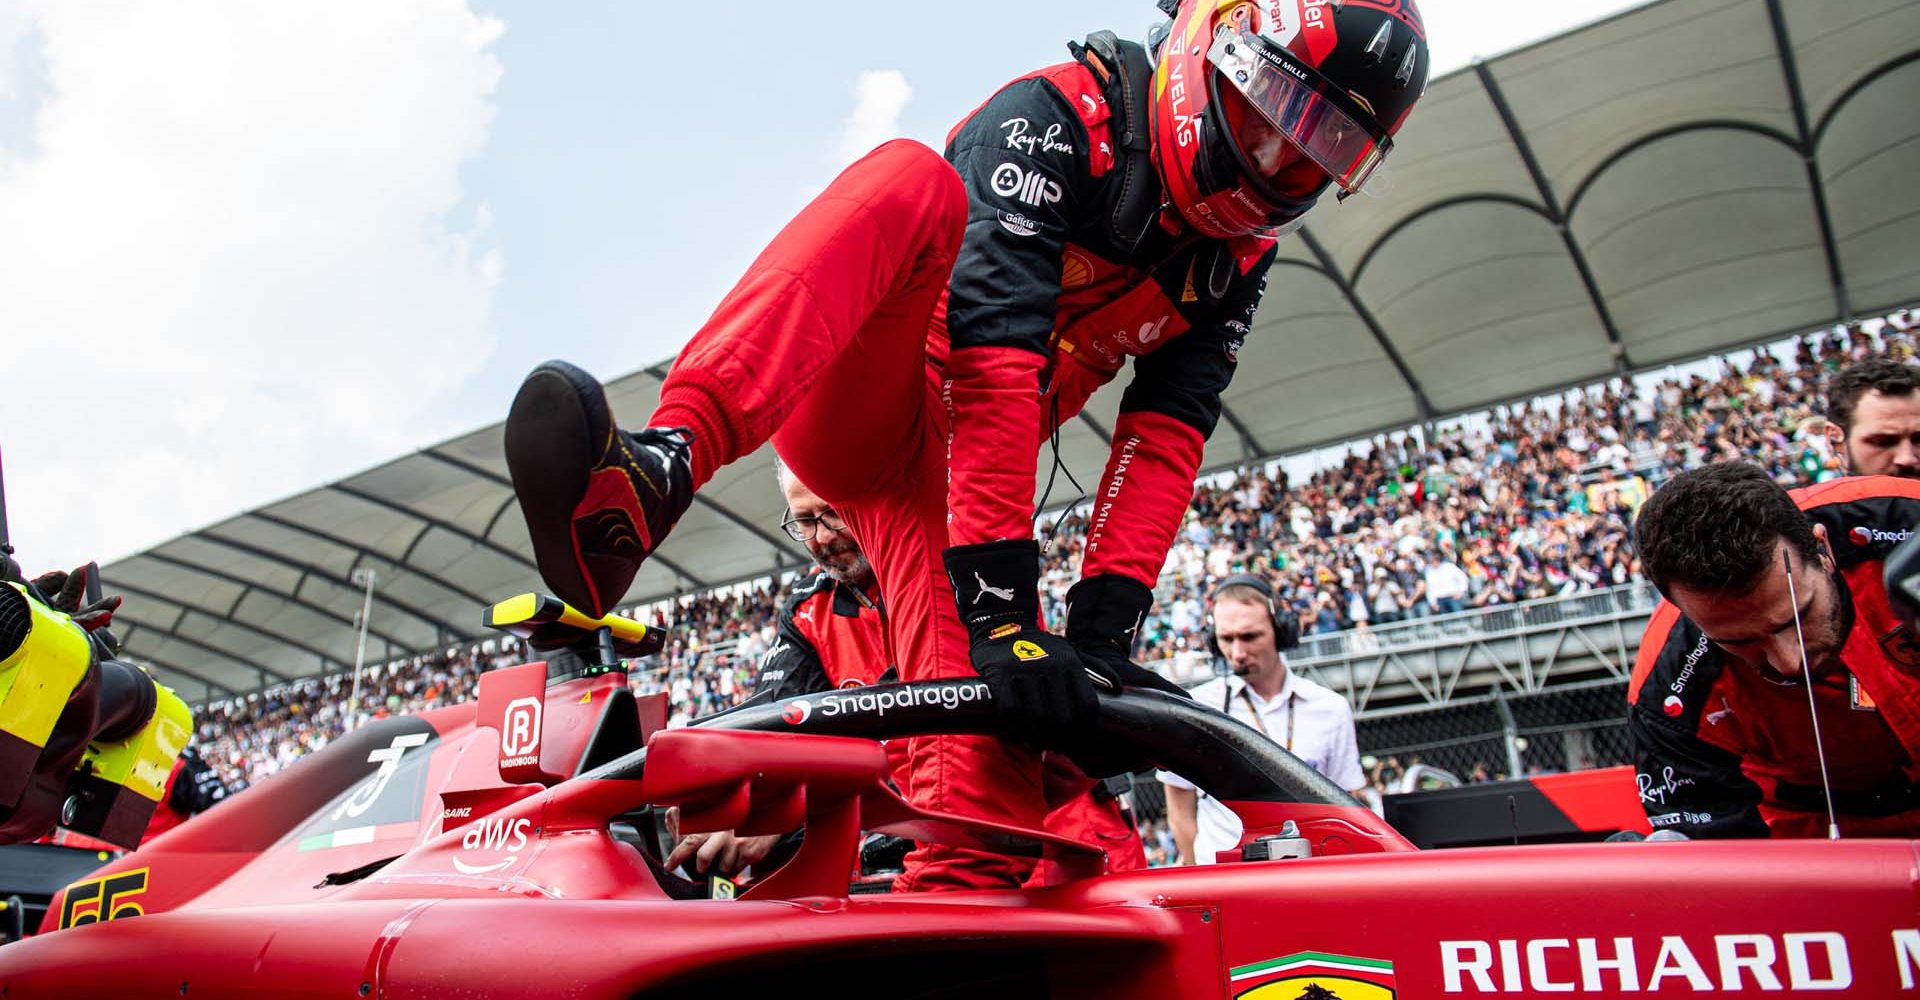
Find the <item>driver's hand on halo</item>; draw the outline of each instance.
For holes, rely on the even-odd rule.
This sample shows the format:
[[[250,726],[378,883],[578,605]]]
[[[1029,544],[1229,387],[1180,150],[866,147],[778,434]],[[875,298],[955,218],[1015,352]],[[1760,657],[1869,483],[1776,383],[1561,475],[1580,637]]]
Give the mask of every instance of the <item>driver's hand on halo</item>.
[[[693,833],[680,838],[665,860],[664,867],[671,871],[690,860],[694,861],[694,870],[699,874],[716,874],[732,876],[742,869],[765,858],[780,839],[779,835],[740,837],[728,830],[711,833]],[[668,810],[667,823],[670,833],[678,835],[678,807]]]

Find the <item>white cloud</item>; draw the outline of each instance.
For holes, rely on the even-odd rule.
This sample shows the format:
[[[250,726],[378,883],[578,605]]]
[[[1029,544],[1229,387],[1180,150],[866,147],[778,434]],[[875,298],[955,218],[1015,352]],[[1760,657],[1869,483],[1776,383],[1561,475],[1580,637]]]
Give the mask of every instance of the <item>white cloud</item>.
[[[1432,71],[1434,77],[1469,65],[1474,58],[1491,58],[1532,42],[1564,33],[1649,0],[1561,0],[1548,4],[1489,4],[1481,0],[1449,0],[1421,5],[1430,42]]]
[[[13,100],[16,95],[16,50],[27,30],[28,23],[22,12],[7,4],[0,4],[0,101]]]
[[[899,120],[902,110],[912,98],[913,92],[904,75],[897,70],[868,70],[860,73],[854,86],[855,108],[845,123],[840,144],[840,160],[844,164],[853,162],[883,142],[900,134]]]
[[[0,148],[0,423],[14,540],[29,571],[117,556],[358,469],[457,429],[432,412],[494,349],[489,317],[501,263],[488,235],[486,206],[464,203],[458,169],[485,146],[502,65],[489,50],[503,27],[454,0],[363,0],[265,4],[244,0],[93,6],[46,0],[25,5],[51,82],[35,116],[30,153]]]

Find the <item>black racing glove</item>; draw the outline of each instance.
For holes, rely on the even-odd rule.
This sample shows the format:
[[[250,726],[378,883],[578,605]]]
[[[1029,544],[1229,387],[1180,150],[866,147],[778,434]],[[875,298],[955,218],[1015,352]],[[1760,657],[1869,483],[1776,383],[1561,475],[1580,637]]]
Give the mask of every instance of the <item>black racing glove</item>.
[[[1139,626],[1153,603],[1152,591],[1134,579],[1118,574],[1102,574],[1082,579],[1069,590],[1065,634],[1088,667],[1107,682],[1104,686],[1116,692],[1122,686],[1149,688],[1189,698],[1185,689],[1155,672],[1134,664],[1131,657]]]
[[[1061,735],[1086,729],[1099,710],[1089,672],[1071,643],[1040,628],[1038,599],[1039,553],[1037,542],[1029,539],[950,547],[942,555],[954,589],[959,616],[969,632],[971,662],[993,694],[1002,725],[1010,736],[1035,743],[1056,742]]]
[[[94,603],[83,605],[89,567],[83,566],[70,572],[52,571],[35,578],[32,583],[45,599],[48,606],[67,614],[86,631],[93,632],[109,626],[113,615],[123,601],[119,595],[106,596]]]
[[[1069,591],[1066,635],[1100,685],[1116,692],[1122,687],[1147,688],[1190,697],[1176,684],[1132,662],[1131,653],[1137,631],[1153,601],[1151,590],[1133,579],[1115,574],[1103,574],[1081,580]],[[1153,762],[1120,741],[1089,737],[1067,751],[1075,763],[1091,777],[1100,778],[1149,769]]]

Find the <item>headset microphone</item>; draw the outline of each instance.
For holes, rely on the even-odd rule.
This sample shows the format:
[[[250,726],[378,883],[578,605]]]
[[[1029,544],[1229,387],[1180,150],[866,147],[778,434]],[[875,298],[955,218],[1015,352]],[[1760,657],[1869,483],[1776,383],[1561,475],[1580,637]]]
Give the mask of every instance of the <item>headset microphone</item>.
[[[1789,552],[1783,549],[1783,564],[1786,570],[1790,598],[1793,608],[1794,629],[1800,656],[1802,681],[1807,691],[1816,749],[1816,755],[1819,760],[1829,823],[1828,835],[1831,840],[1841,839],[1831,793],[1831,786],[1813,691],[1812,665],[1807,660],[1796,589]]]
[[[1282,652],[1297,648],[1300,642],[1299,623],[1289,611],[1283,615],[1276,601],[1273,587],[1261,577],[1249,574],[1236,574],[1221,579],[1209,597],[1208,625],[1206,631],[1206,645],[1213,658],[1216,675],[1222,675],[1231,671],[1222,669],[1226,662],[1214,630],[1211,606],[1221,591],[1233,586],[1246,586],[1263,597],[1274,632],[1276,650]]]

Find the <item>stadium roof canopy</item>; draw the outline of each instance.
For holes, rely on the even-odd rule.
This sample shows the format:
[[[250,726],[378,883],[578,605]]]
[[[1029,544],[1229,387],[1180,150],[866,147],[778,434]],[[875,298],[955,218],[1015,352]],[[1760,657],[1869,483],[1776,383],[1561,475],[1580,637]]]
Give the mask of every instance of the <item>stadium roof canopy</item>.
[[[1205,462],[1225,467],[1894,309],[1920,299],[1920,110],[1920,5],[1907,0],[1663,0],[1437,79],[1400,138],[1389,195],[1324,206],[1300,235],[1285,242]],[[191,699],[213,697],[352,665],[355,658],[358,568],[375,570],[368,661],[480,636],[483,603],[540,586],[505,473],[497,424],[167,542],[107,567],[103,579],[129,599],[119,618],[129,651]],[[806,555],[775,528],[780,511],[766,449],[719,473],[629,594],[645,601],[801,565]],[[1119,393],[1104,394],[1063,433],[1062,456],[1083,484],[1099,474]],[[611,382],[614,410],[637,419],[654,408],[665,364]]]

